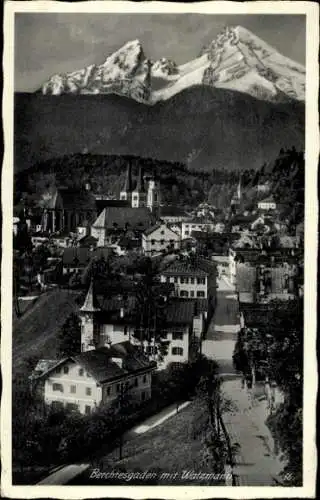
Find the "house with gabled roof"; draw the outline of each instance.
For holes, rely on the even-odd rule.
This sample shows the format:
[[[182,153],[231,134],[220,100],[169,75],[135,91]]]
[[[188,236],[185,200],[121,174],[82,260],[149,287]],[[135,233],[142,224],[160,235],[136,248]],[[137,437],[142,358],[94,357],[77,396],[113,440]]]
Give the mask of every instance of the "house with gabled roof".
[[[91,235],[98,239],[98,246],[104,246],[115,241],[130,231],[131,231],[138,236],[141,237],[142,233],[154,224],[155,218],[149,209],[145,207],[131,208],[133,207],[106,207],[100,214],[91,227]]]
[[[42,390],[44,402],[58,409],[63,408],[72,411],[78,411],[83,414],[89,415],[99,407],[106,407],[114,403],[125,394],[137,402],[148,400],[151,396],[151,381],[152,373],[156,368],[156,363],[150,360],[135,346],[128,342],[124,342],[84,352],[59,360],[40,360],[37,365],[31,377],[32,384]]]
[[[180,248],[181,242],[180,236],[174,231],[165,223],[160,222],[145,230],[142,236],[142,245],[143,253],[147,255],[157,254],[164,251],[173,250],[177,250]]]

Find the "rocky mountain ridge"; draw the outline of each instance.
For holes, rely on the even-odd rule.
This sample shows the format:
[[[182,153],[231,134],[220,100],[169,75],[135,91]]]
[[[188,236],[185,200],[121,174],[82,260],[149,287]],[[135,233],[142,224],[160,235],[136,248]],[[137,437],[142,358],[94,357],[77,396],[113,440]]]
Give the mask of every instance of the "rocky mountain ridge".
[[[114,93],[126,96],[143,103],[152,105],[159,101],[164,101],[186,89],[196,85],[204,85],[243,92],[258,99],[275,102],[287,102],[291,100],[305,101],[305,70],[303,66],[287,58],[245,28],[237,27],[227,27],[206,47],[201,51],[199,57],[185,64],[179,66],[172,60],[165,58],[153,62],[145,56],[140,40],[132,40],[106,58],[102,65],[91,65],[83,69],[64,74],[55,74],[40,87],[43,94],[61,95],[65,93],[78,94],[105,94]],[[154,80],[162,80],[160,88],[154,84]]]

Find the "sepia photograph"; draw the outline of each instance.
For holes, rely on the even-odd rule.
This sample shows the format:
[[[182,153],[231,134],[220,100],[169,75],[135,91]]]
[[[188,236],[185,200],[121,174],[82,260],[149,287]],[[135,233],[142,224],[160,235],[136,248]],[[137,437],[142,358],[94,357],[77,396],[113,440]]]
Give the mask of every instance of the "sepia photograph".
[[[318,124],[316,113],[318,76],[313,79],[309,69],[317,70],[318,10],[314,2],[296,2],[297,12],[286,2],[269,2],[270,8],[225,2],[202,2],[201,6],[152,2],[153,6],[132,4],[128,12],[119,2],[93,2],[99,7],[28,1],[6,2],[4,123],[5,151],[2,181],[3,210],[2,319],[3,323],[2,366],[8,375],[2,406],[2,433],[10,433],[1,452],[11,472],[6,484],[17,498],[25,487],[30,498],[52,495],[44,492],[79,492],[74,498],[87,498],[102,487],[131,487],[131,494],[122,489],[121,496],[130,498],[136,487],[152,487],[140,498],[168,498],[171,486],[184,487],[170,496],[176,498],[190,487],[200,487],[203,495],[252,498],[246,487],[260,488],[260,496],[288,496],[314,492],[316,457],[315,439],[316,361],[316,269]]]

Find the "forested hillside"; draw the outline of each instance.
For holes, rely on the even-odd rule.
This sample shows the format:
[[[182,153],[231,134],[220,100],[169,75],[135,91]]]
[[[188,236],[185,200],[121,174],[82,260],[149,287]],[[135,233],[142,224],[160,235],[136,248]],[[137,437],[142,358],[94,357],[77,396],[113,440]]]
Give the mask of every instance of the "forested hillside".
[[[54,185],[58,187],[83,188],[88,181],[93,192],[118,197],[124,183],[127,166],[131,164],[133,176],[137,176],[139,165],[143,167],[145,175],[155,174],[161,181],[162,200],[166,204],[176,204],[187,207],[192,207],[209,198],[212,203],[222,208],[228,206],[236,184],[236,179],[233,173],[213,169],[211,173],[191,171],[183,164],[133,156],[77,154],[56,158],[38,163],[27,171],[18,172],[15,177],[15,199],[17,203],[23,193],[39,194],[50,185]]]

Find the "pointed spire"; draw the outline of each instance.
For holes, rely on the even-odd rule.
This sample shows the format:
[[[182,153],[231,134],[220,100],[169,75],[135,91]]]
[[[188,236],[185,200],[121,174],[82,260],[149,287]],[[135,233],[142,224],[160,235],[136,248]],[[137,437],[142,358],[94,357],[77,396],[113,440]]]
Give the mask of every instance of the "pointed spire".
[[[81,306],[80,311],[85,312],[96,312],[101,310],[94,292],[94,285],[93,278],[91,278],[90,286],[84,303],[82,307]]]
[[[143,174],[143,169],[140,165],[139,170],[137,182],[136,191],[140,192],[144,192],[145,190]]]
[[[123,190],[125,192],[132,192],[132,172],[131,165],[129,162],[127,169],[125,182]]]

